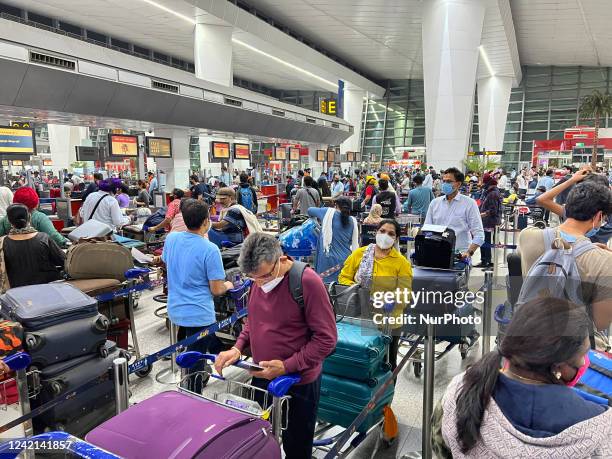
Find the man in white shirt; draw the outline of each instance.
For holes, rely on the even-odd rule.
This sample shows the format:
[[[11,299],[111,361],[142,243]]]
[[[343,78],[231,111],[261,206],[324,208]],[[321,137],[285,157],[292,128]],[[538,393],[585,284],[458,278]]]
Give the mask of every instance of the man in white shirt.
[[[107,179],[99,181],[98,186],[99,190],[88,195],[88,196],[80,211],[83,222],[93,219],[111,226],[115,231],[117,227],[125,226],[131,221],[129,217],[123,214],[117,201],[114,196],[118,185],[113,179]]]
[[[517,177],[516,183],[517,183],[519,191],[519,196],[525,196],[527,192],[529,181],[527,177],[527,173],[524,169]]]
[[[507,176],[505,172],[503,171],[502,171],[498,181],[498,187],[502,194],[508,189],[509,181]]]
[[[459,190],[464,180],[464,174],[455,168],[450,168],[444,172],[442,190],[443,195],[431,201],[424,223],[444,226],[454,230],[456,238],[456,251],[460,252],[463,258],[471,257],[484,242],[484,231],[480,212],[474,199],[461,194]]]
[[[344,184],[340,182],[340,179],[338,174],[334,174],[333,178],[333,182],[331,191],[332,195],[331,194],[333,200],[343,195],[344,191]]]
[[[431,189],[433,186],[433,182],[432,171],[430,168],[427,173],[424,179],[423,186]]]

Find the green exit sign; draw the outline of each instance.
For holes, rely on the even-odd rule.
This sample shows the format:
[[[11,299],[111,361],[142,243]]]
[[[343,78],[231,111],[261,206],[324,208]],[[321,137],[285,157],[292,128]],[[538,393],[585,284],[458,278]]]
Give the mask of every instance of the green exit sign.
[[[584,147],[585,145],[584,143],[578,142],[580,143],[576,143],[576,147]]]

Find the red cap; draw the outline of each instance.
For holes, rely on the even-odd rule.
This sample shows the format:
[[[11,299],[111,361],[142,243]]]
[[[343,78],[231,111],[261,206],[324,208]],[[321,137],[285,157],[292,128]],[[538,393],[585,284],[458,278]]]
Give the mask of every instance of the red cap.
[[[14,204],[22,204],[26,206],[30,210],[37,208],[39,204],[39,198],[36,192],[33,188],[24,186],[16,190],[14,194],[13,201]]]

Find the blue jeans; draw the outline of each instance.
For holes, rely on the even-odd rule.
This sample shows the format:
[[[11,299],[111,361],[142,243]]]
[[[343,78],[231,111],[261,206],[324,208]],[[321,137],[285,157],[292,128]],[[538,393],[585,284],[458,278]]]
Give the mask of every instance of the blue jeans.
[[[191,345],[187,346],[187,351],[197,351],[203,353],[217,354],[224,350],[223,344],[215,334],[211,334],[197,341]],[[180,341],[198,332],[207,326],[195,327],[188,327],[178,326],[177,337],[177,341]],[[201,394],[206,377],[194,377],[189,379],[187,389],[198,394]],[[206,362],[201,360],[187,371],[187,375],[206,370]]]

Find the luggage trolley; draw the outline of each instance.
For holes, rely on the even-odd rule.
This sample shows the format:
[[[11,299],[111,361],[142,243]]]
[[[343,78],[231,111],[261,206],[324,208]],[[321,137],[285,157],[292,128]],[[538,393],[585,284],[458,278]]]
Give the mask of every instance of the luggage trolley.
[[[334,282],[328,285],[328,290],[334,309],[338,326],[342,323],[349,325],[357,325],[371,329],[373,336],[379,336],[384,349],[381,355],[379,349],[370,348],[367,353],[380,360],[380,371],[363,381],[349,381],[349,385],[359,386],[363,389],[368,386],[372,393],[391,378],[389,359],[396,356],[389,356],[390,330],[388,323],[379,330],[377,326],[372,320],[363,318],[365,311],[361,308],[365,301],[369,305],[369,292],[356,284],[349,286],[341,285]],[[383,398],[377,404],[370,407],[370,413],[355,430],[348,447],[341,451],[338,457],[346,457],[372,434],[378,434],[374,455],[380,446],[389,447],[394,439],[385,439],[383,433],[384,421],[383,410],[385,405],[390,405],[394,394],[393,386],[389,386],[384,393]],[[314,448],[326,452],[343,436],[362,408],[356,413],[343,412],[338,414],[337,422],[329,422],[321,417],[329,418],[330,414],[320,399],[319,404],[319,419],[315,433]],[[323,367],[324,378],[328,378],[332,384],[335,380],[346,379],[335,377],[331,371],[334,364],[326,360]],[[384,310],[388,314],[396,304],[392,303],[387,305]],[[340,431],[328,436],[331,431],[340,427]],[[328,376],[326,368],[331,372]]]
[[[434,317],[440,317],[448,313],[454,314],[460,309],[453,304],[448,304],[443,301],[437,302],[434,294],[441,293],[440,299],[446,292],[467,291],[470,268],[469,263],[457,262],[454,268],[449,269],[413,266],[413,290],[431,293],[434,299],[430,302],[428,297],[413,306],[412,311],[421,315],[425,314]],[[438,361],[454,348],[458,346],[461,358],[465,359],[478,340],[468,341],[469,336],[463,333],[467,327],[462,325],[447,324],[445,325],[437,325],[435,343],[448,342],[447,346],[441,351],[435,351],[435,360]],[[405,325],[401,341],[410,345],[422,340],[426,333],[426,324],[418,323],[414,325]],[[424,352],[424,346],[419,346],[415,357],[411,358],[415,377],[421,377],[424,360],[422,356]]]
[[[228,379],[206,372],[195,372],[182,379],[178,386],[178,391],[168,391],[158,394],[131,407],[89,432],[86,437],[86,441],[120,456],[134,458],[165,457],[205,458],[210,457],[239,457],[246,451],[256,450],[263,458],[281,459],[280,444],[283,430],[287,427],[288,391],[292,386],[300,381],[300,376],[293,374],[281,376],[271,381],[266,390]],[[224,380],[219,392],[205,396],[191,391],[184,386],[198,378],[206,378],[210,376]],[[189,351],[179,355],[175,361],[184,369],[190,368],[202,360],[214,362],[216,355]],[[233,365],[243,369],[254,369],[245,361],[238,361]],[[263,407],[258,403],[258,399],[264,401]]]

